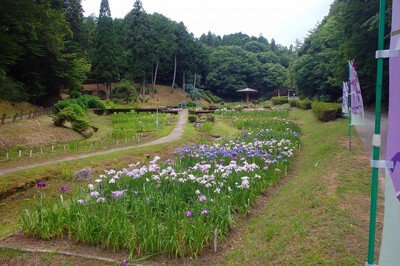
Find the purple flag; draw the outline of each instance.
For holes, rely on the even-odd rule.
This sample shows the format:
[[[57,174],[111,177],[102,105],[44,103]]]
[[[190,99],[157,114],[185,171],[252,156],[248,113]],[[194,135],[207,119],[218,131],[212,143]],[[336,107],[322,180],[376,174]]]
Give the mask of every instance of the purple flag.
[[[393,0],[392,17],[392,28],[390,48],[393,52],[389,65],[389,76],[390,74],[389,83],[389,106],[388,129],[386,157],[386,161],[393,161],[394,168],[388,170],[391,174],[397,198],[400,200],[400,54],[400,0]]]
[[[357,73],[355,68],[355,64],[354,60],[353,60],[349,62],[350,77],[351,99],[351,125],[365,125],[365,121],[364,108],[360,84]]]
[[[348,111],[348,93],[349,91],[348,82],[343,82],[343,94],[342,98],[343,96],[342,107],[342,113],[346,113],[347,115]]]

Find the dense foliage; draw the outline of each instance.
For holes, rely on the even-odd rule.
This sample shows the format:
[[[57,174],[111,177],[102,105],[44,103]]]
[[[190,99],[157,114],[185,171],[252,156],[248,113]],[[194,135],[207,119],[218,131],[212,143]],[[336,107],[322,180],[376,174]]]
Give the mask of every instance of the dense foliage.
[[[322,95],[328,95],[331,101],[335,101],[341,96],[341,92],[342,81],[348,80],[348,69],[347,62],[353,58],[357,64],[357,69],[366,103],[372,102],[375,89],[376,69],[375,50],[377,49],[378,21],[379,0],[336,0],[332,5],[329,14],[310,34],[305,40],[303,45],[298,50],[298,59],[292,63],[289,69],[289,78],[287,83],[298,89],[299,93],[307,97],[311,97]],[[390,18],[387,18],[388,26],[390,23]],[[385,91],[384,97],[388,94]],[[392,8],[389,3],[388,8]],[[390,16],[390,12],[387,12],[388,16]],[[385,33],[389,32],[388,28]]]
[[[334,120],[340,117],[342,113],[342,108],[341,104],[335,103],[314,102],[312,104],[312,110],[316,117],[322,121],[326,122],[329,121]]]
[[[81,85],[90,66],[81,50],[83,44],[82,35],[82,20],[83,14],[79,0],[44,0],[40,1],[24,0],[3,0],[0,5],[0,97],[9,100],[27,100],[37,103],[47,103],[57,96],[62,88],[75,89],[80,89]]]

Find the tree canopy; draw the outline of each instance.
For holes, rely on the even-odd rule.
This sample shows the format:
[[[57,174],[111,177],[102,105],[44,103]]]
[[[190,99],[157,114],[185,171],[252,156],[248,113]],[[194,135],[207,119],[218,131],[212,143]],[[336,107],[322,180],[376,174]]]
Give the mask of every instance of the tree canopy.
[[[311,97],[323,95],[328,95],[333,101],[341,96],[341,91],[342,81],[348,80],[348,68],[347,64],[349,60],[354,59],[357,64],[357,69],[363,90],[364,95],[367,103],[372,103],[375,89],[376,67],[374,56],[377,40],[377,12],[379,9],[379,0],[352,1],[344,1],[336,0],[332,5],[329,14],[309,35],[301,46],[297,49],[298,57],[292,64],[289,69],[289,79],[287,83],[294,87],[304,96]],[[390,19],[388,19],[388,28],[390,24]]]

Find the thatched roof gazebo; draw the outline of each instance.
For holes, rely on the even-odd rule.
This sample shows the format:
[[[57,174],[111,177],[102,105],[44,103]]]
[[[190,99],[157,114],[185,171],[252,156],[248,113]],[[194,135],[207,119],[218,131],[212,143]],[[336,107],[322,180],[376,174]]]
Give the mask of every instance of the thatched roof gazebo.
[[[248,108],[250,105],[249,97],[250,93],[258,93],[258,91],[254,89],[248,88],[244,88],[246,89],[239,90],[236,92],[245,93],[246,95],[246,104]]]

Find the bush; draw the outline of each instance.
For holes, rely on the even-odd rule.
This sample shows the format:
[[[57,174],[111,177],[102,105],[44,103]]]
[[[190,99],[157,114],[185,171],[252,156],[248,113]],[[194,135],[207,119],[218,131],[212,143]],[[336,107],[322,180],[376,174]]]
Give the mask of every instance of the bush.
[[[79,103],[77,99],[68,99],[60,101],[53,105],[53,109],[55,114],[57,114],[61,111],[67,108],[71,108],[78,116],[84,116],[85,114],[85,108],[80,104]]]
[[[283,104],[288,103],[288,98],[285,96],[281,96],[279,97],[272,97],[271,100],[274,105],[279,105]]]
[[[197,120],[197,116],[195,115],[189,115],[188,118],[189,123],[195,123]]]
[[[211,115],[209,115],[206,117],[206,121],[208,121],[214,123],[215,121],[215,116]]]
[[[85,98],[87,99],[86,106],[88,108],[93,108],[100,109],[104,110],[106,108],[105,104],[101,101],[99,97],[95,96],[90,96]],[[78,99],[79,101],[80,99],[85,96],[83,96]]]
[[[320,95],[317,99],[318,101],[325,102],[330,102],[332,101],[332,97],[331,96],[326,94],[324,94]]]
[[[266,109],[271,109],[271,107],[270,103],[267,102],[263,104],[263,108]]]
[[[188,110],[189,114],[193,114],[192,115],[196,114],[196,110],[192,108]]]
[[[322,121],[325,121],[323,122],[334,120],[340,117],[341,115],[342,108],[340,104],[336,103],[312,102],[312,110],[316,117]]]
[[[298,100],[296,103],[297,107],[301,109],[306,110],[311,109],[312,105],[312,101],[307,99],[303,100]]]
[[[290,100],[289,103],[290,107],[297,107],[297,101],[294,100]]]
[[[76,99],[82,96],[81,92],[74,90],[75,91],[71,91],[70,94],[70,98],[72,99]]]
[[[76,120],[72,122],[73,126],[73,130],[79,133],[80,133],[84,131],[90,127],[90,122],[82,118],[77,118]]]
[[[81,114],[76,107],[82,108],[78,105],[70,105],[59,112],[53,117],[54,125],[57,126],[62,126],[65,121],[69,121],[72,125],[72,129],[77,132],[80,133],[90,127],[90,123],[86,120],[84,119],[84,115],[83,110]]]
[[[212,131],[213,126],[212,122],[208,121],[205,122],[200,126],[197,128],[198,131],[208,133],[210,134]]]

